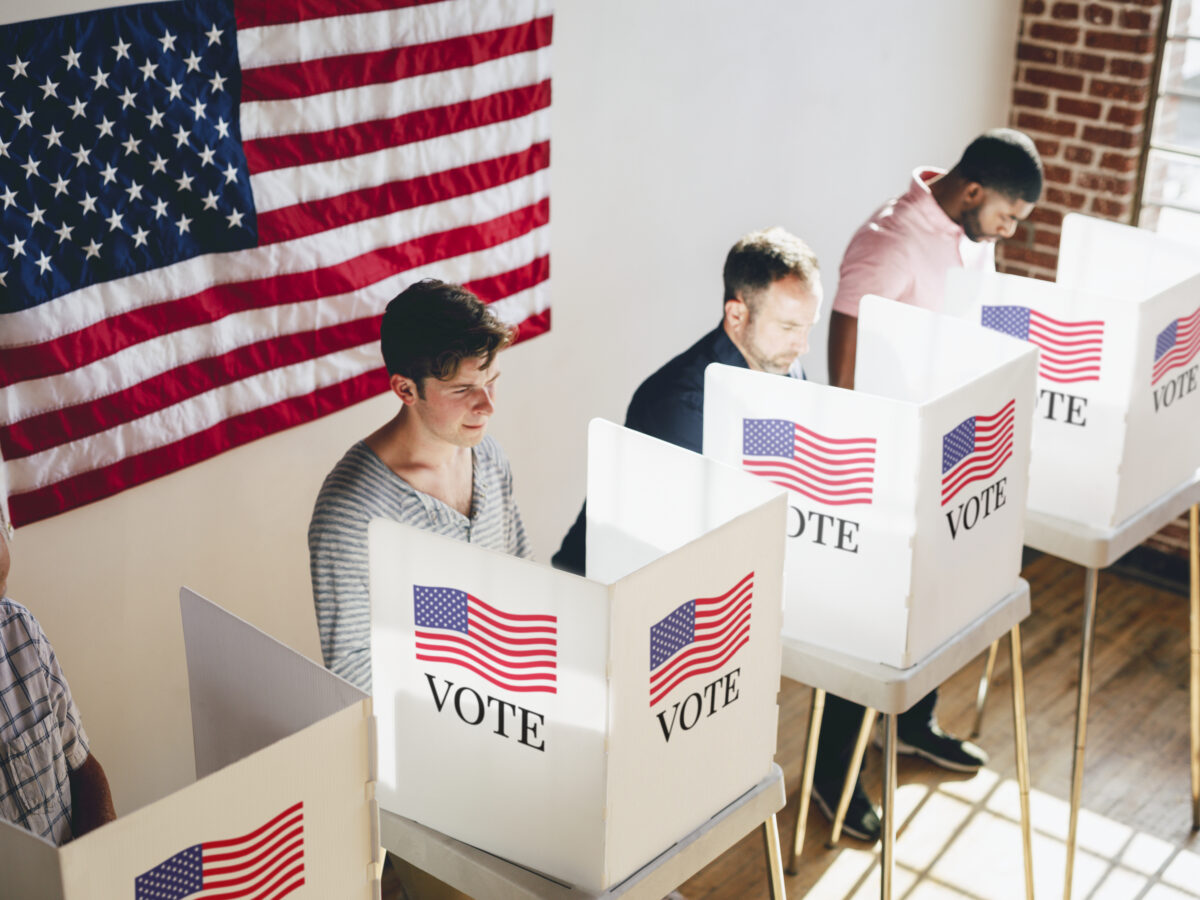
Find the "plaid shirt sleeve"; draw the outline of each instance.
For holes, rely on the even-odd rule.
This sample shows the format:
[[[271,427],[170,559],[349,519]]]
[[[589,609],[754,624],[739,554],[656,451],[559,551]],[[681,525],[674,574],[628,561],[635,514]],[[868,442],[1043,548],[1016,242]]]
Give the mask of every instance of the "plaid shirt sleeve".
[[[6,598],[0,601],[0,816],[21,825],[59,845],[70,838],[71,802],[69,772],[81,766],[89,754],[88,742],[68,685],[49,642],[35,618],[24,607]]]

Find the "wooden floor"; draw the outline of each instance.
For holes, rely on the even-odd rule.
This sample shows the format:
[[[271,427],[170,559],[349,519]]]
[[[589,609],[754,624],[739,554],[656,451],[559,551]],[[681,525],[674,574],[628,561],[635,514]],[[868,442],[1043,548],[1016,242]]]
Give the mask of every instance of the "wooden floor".
[[[1087,760],[1073,898],[1096,900],[1189,900],[1200,897],[1200,835],[1191,832],[1188,712],[1188,598],[1105,571],[1100,580]],[[1013,900],[1024,896],[1014,754],[1008,641],[1003,642],[979,742],[992,754],[989,766],[973,777],[957,776],[923,762],[900,758],[895,900]],[[1029,732],[1036,896],[1061,898],[1082,616],[1083,569],[1046,555],[1028,564],[1023,575],[1031,583],[1033,614],[1022,626]],[[825,848],[830,826],[815,808],[810,815],[799,874],[787,880],[788,896],[830,900],[879,897],[877,848],[845,838],[837,849]],[[679,889],[690,900],[747,900],[768,897],[762,838],[757,831]],[[778,818],[785,856],[793,836],[810,689],[785,679],[780,697],[779,762],[785,773],[789,802]],[[944,685],[938,713],[944,728],[961,735],[970,730],[982,658]],[[877,799],[880,787],[880,752],[871,748],[866,762],[866,785]]]

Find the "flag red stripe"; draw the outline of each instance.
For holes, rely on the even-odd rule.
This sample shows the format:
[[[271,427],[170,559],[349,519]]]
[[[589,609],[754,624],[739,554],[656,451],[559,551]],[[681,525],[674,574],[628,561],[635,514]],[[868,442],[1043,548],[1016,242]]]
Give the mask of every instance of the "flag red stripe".
[[[270,892],[274,891],[290,879],[304,873],[302,853],[299,860],[295,862],[294,868],[281,872],[272,871],[265,873],[254,883],[226,892],[205,897],[204,900],[241,900],[246,897],[256,900],[270,896]],[[283,896],[290,892],[293,888],[275,896]]]
[[[502,619],[491,617],[482,609],[472,607],[469,611],[471,623],[481,622],[503,635],[509,636],[524,635],[541,636],[546,639],[552,640],[556,630],[555,626],[542,624],[522,625],[512,625]]]
[[[473,595],[468,595],[470,603],[488,612],[494,618],[524,622],[529,621],[540,621],[556,625],[557,616],[545,614],[519,614],[506,612],[491,606]]]
[[[707,607],[721,603],[727,598],[740,590],[747,582],[751,582],[754,574],[753,569],[737,583],[727,591],[714,597],[706,598],[699,598],[694,601],[698,610],[702,607]]]
[[[541,83],[513,88],[476,99],[325,130],[273,136],[246,141],[243,146],[249,172],[253,175],[277,169],[335,160],[404,145],[528,116],[549,106],[551,98],[551,82],[547,79]]]
[[[237,864],[222,866],[210,866],[208,856],[204,857],[204,870],[206,882],[209,877],[234,875],[252,866],[260,866],[265,860],[302,849],[303,843],[303,827],[301,822],[292,830],[278,836],[274,843],[252,858],[244,859],[245,853],[227,854],[211,858],[218,861],[224,857],[232,856],[241,860]],[[232,884],[239,880],[244,880],[245,875],[238,875],[228,883]]]
[[[303,847],[303,837],[299,836],[285,846],[274,849],[254,864],[252,868],[248,865],[237,867],[239,870],[248,869],[235,877],[209,881],[210,873],[207,867],[203,868],[205,889],[239,889],[251,883],[257,891],[262,882],[279,877],[279,870],[297,863],[302,864],[304,854]]]
[[[825,443],[832,444],[867,444],[873,447],[876,443],[876,439],[867,437],[859,438],[843,438],[839,439],[831,438],[806,428],[797,423],[793,423],[795,429],[798,435],[803,434]]]
[[[547,645],[554,646],[556,642],[556,636],[543,634],[527,637],[513,637],[499,630],[490,630],[478,620],[476,614],[469,612],[469,628],[472,633],[477,633],[487,636],[499,644],[504,644],[516,646],[535,645]]]
[[[499,665],[515,669],[533,669],[552,670],[555,663],[556,652],[535,654],[540,658],[534,659],[512,659],[513,654],[502,650],[498,653],[489,652],[483,648],[482,642],[472,641],[468,638],[458,635],[417,631],[415,645],[418,650],[434,652],[450,652],[452,648],[445,643],[460,644],[470,651],[469,655],[475,655]]]
[[[1070,384],[1089,381],[1095,381],[1099,380],[1099,376],[1095,374],[1080,375],[1079,377],[1066,377],[1056,376],[1039,372],[1039,373],[1045,380],[1061,384]]]
[[[755,457],[745,458],[746,468],[752,468],[759,474],[772,471],[792,474],[816,489],[825,490],[833,496],[848,492],[844,490],[833,490],[837,488],[851,488],[850,492],[860,492],[873,486],[873,477],[852,477],[832,478],[816,476],[813,471],[821,471],[812,466],[800,464],[782,459],[765,460]],[[855,484],[863,486],[855,488]]]
[[[238,29],[294,23],[314,19],[382,11],[423,5],[446,0],[292,0],[286,4],[276,0],[237,0],[234,7]]]
[[[298,812],[295,817],[281,823],[271,831],[256,838],[253,842],[225,852],[215,852],[214,848],[207,844],[203,845],[203,858],[208,863],[218,863],[236,860],[245,860],[248,855],[256,853],[266,848],[276,847],[282,842],[303,835],[303,814]],[[239,866],[245,866],[244,862]]]
[[[535,681],[556,681],[555,666],[553,661],[541,664],[541,672],[510,671],[504,660],[493,660],[486,654],[479,651],[473,646],[457,646],[452,642],[442,643],[437,640],[440,636],[423,632],[422,637],[435,639],[431,645],[419,646],[419,650],[428,653],[451,654],[454,658],[465,659],[483,667],[497,676],[512,679],[518,682]],[[418,651],[417,659],[428,658]],[[518,666],[515,668],[528,668],[528,666]]]
[[[702,618],[697,612],[694,627],[695,641],[710,639],[713,635],[721,633],[729,622],[741,615],[742,611],[750,609],[751,589],[747,588],[744,592],[735,597],[725,606],[711,614],[707,614]]]
[[[820,448],[810,449],[798,439],[794,445],[793,453],[795,458],[805,458],[829,465],[836,466],[874,465],[874,452],[869,456],[852,456],[848,457],[832,456]]]
[[[726,611],[741,600],[745,592],[753,587],[752,579],[753,571],[736,585],[724,594],[710,598],[703,598],[695,600],[694,616],[698,625],[704,620],[725,615]]]
[[[971,462],[983,456],[990,456],[1002,451],[1006,447],[1011,445],[1013,431],[1012,422],[1006,422],[1001,430],[982,435],[977,433],[974,450],[962,458],[949,470],[943,474],[943,484],[947,484],[957,477],[958,470]]]
[[[551,44],[552,18],[548,16],[508,27],[425,43],[389,49],[325,57],[305,61],[257,67],[243,71],[241,102],[287,100],[369,85],[389,83],[420,75],[466,67],[520,53],[536,50]]]
[[[483,639],[477,635],[467,636],[460,633],[448,631],[439,631],[429,632],[418,629],[414,632],[417,638],[438,640],[442,639],[453,640],[465,643],[473,643],[491,650],[498,655],[517,658],[522,657],[537,657],[545,661],[547,665],[553,665],[557,655],[556,643],[548,647],[534,648],[515,648],[502,646]]]
[[[651,707],[659,702],[677,686],[685,680],[697,675],[709,673],[719,668],[727,662],[749,641],[748,633],[739,642],[732,646],[712,664],[690,669],[682,674],[674,682],[660,690],[657,694],[652,696],[650,703]],[[697,664],[702,661],[696,660]]]
[[[515,153],[403,181],[395,181],[334,196],[306,202],[261,214],[258,219],[259,245],[263,246],[303,237],[368,219],[464,196],[512,182],[549,167],[549,143],[542,142]]]
[[[303,809],[303,800],[289,807],[260,827],[240,837],[216,841],[204,842],[202,846],[204,850],[215,849],[236,845],[255,838],[264,832],[271,829],[282,820],[290,816],[297,811]]]
[[[0,369],[0,379],[9,384],[63,373],[160,335],[216,320],[229,313],[342,294],[363,288],[395,273],[505,243],[548,222],[548,199],[543,200],[479,225],[469,225],[419,237],[394,246],[372,251],[338,264],[319,269],[215,286],[187,297],[158,303],[114,316],[86,328],[41,344],[6,349]]]
[[[691,660],[698,655],[718,652],[735,640],[742,630],[748,629],[752,611],[749,603],[739,611],[736,619],[717,632],[705,636],[682,648],[682,652],[671,658],[651,673],[650,681],[651,691],[656,690],[664,683],[674,678],[675,674]]]
[[[504,682],[463,660],[452,658],[432,656],[417,655],[416,659],[424,661],[445,663],[459,666],[468,670],[483,678],[490,683],[509,691],[516,692],[542,692],[556,694],[556,687],[547,685],[522,685]]]
[[[525,291],[549,278],[549,255],[543,255],[532,260],[524,266],[491,276],[466,282],[464,286],[487,304]]]
[[[796,448],[793,460],[780,459],[786,462],[793,462],[803,470],[822,474],[834,479],[860,475],[869,476],[864,480],[873,481],[874,465],[874,460],[849,460],[844,464],[835,462],[831,463],[827,460]],[[828,468],[818,463],[826,463],[835,468]],[[868,465],[858,465],[865,461]]]
[[[798,493],[816,502],[832,506],[870,504],[873,494],[873,488],[860,488],[838,491],[830,491],[805,480],[795,473],[786,469],[786,463],[780,464],[779,470],[758,467],[752,460],[745,460],[747,469],[755,474],[766,478],[784,489]]]

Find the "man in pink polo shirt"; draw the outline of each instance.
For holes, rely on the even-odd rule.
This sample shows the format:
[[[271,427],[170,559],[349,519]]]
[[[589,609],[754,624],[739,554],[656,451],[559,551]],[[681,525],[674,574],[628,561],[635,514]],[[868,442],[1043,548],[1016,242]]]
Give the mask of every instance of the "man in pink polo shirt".
[[[1010,129],[994,129],[975,139],[951,171],[923,167],[915,171],[908,192],[887,202],[853,236],[840,265],[838,290],[833,303],[829,337],[829,382],[842,387],[853,388],[858,307],[863,295],[874,294],[936,311],[941,309],[947,270],[962,267],[994,271],[994,242],[1012,236],[1019,222],[1030,215],[1042,189],[1042,165],[1033,142],[1023,133]]]
[[[828,350],[830,383],[853,389],[859,302],[864,295],[873,294],[937,311],[942,307],[946,272],[959,266],[994,271],[994,243],[1013,235],[1019,222],[1029,216],[1041,194],[1043,176],[1041,160],[1031,139],[1015,129],[995,129],[975,138],[950,172],[924,167],[915,171],[908,192],[887,202],[853,235],[840,267],[838,288],[832,307]],[[818,749],[813,796],[819,809],[832,819],[863,708],[830,694],[827,699]],[[988,761],[983,749],[945,733],[938,724],[934,713],[936,689],[897,720],[898,751],[919,756],[954,771],[975,771]],[[843,828],[849,835],[866,840],[877,840],[880,830],[879,812],[858,783]]]

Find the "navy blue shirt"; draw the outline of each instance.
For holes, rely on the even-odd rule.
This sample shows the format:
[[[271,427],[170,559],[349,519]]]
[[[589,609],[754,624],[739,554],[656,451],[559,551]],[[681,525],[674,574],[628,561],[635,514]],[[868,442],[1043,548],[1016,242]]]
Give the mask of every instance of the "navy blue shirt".
[[[688,349],[667,363],[643,382],[635,392],[629,406],[625,422],[626,427],[669,442],[697,453],[701,453],[703,436],[704,378],[706,366],[714,362],[748,369],[745,358],[729,338],[721,324]],[[586,559],[586,503],[551,561],[554,567],[583,575]]]

